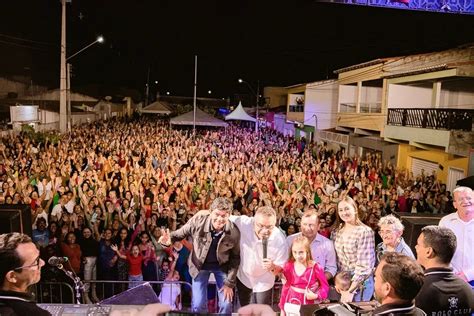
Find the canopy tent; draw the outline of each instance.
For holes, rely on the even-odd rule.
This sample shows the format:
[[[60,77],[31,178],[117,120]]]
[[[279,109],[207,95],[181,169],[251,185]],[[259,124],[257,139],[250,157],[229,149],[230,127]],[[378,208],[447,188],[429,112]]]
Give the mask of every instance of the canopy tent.
[[[235,110],[225,117],[225,120],[236,120],[247,121],[256,122],[256,119],[248,114],[247,113],[244,109],[240,101],[238,105],[235,109]]]
[[[157,101],[153,103],[152,103],[144,108],[143,108],[141,112],[143,113],[162,114],[171,114],[172,112],[165,104],[158,101]]]
[[[196,123],[195,121],[196,126],[205,126],[222,127],[226,127],[229,125],[222,121],[203,111],[196,107]],[[179,116],[175,117],[170,120],[170,125],[193,125],[193,117],[194,115],[192,110]]]

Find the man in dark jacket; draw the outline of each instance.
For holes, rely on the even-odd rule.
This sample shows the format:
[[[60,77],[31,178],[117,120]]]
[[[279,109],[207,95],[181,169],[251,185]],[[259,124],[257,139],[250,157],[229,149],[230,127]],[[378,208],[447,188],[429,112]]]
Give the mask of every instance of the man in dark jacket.
[[[417,316],[426,315],[423,311],[415,307],[414,300],[422,286],[424,278],[422,268],[414,259],[402,254],[394,252],[389,252],[382,257],[380,263],[377,267],[375,274],[375,296],[382,305],[375,309],[373,315],[415,315]]]
[[[236,284],[236,277],[240,262],[240,230],[229,220],[233,207],[232,201],[225,198],[218,198],[211,203],[210,212],[200,212],[195,215],[180,229],[172,233],[164,232],[160,240],[163,245],[167,246],[176,241],[191,237],[193,241],[193,249],[191,254],[188,259],[189,271],[193,279],[192,286],[192,305],[193,311],[201,313],[207,313],[207,289],[209,278],[211,273],[215,276],[219,299],[219,313],[224,314],[230,314],[232,310],[233,290]]]
[[[37,306],[32,296],[28,294],[27,290],[29,286],[37,283],[40,281],[42,267],[45,263],[40,257],[39,251],[29,236],[18,233],[10,233],[0,235],[0,315],[5,316],[21,316],[25,315],[46,316],[51,314]]]
[[[425,280],[424,284],[415,300],[416,306],[422,309],[429,315],[471,315],[474,311],[474,293],[468,283],[464,281],[453,273],[453,269],[449,266],[456,249],[456,236],[450,229],[437,226],[427,226],[423,228],[417,242],[416,249],[418,262],[425,267]]]

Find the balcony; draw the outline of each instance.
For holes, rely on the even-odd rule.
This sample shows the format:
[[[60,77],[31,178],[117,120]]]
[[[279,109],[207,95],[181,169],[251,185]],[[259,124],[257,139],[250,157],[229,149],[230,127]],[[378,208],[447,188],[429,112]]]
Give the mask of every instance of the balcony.
[[[383,136],[386,140],[398,142],[403,140],[414,146],[427,149],[434,147],[443,147],[447,153],[467,157],[474,141],[473,125],[474,111],[470,109],[422,108],[394,108],[388,110],[386,124],[383,132]]]
[[[289,105],[289,112],[304,112],[304,105]]]
[[[388,109],[387,125],[403,126],[410,127],[424,128],[442,130],[456,130],[468,132],[472,131],[473,120],[474,114],[474,110],[460,109],[438,109],[416,108],[410,108],[406,109]]]
[[[302,104],[298,104],[300,105],[289,105],[288,108],[287,116],[287,120],[292,121],[303,122],[304,120],[304,105]]]

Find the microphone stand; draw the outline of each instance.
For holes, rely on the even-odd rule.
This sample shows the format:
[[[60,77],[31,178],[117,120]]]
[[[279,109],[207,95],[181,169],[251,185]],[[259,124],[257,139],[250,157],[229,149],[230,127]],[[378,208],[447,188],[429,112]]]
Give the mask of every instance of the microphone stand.
[[[81,299],[81,293],[84,289],[84,285],[80,278],[76,275],[71,266],[69,262],[69,266],[71,267],[71,271],[65,269],[63,265],[58,263],[57,268],[63,271],[74,283],[74,285],[76,293],[76,304],[82,304]]]

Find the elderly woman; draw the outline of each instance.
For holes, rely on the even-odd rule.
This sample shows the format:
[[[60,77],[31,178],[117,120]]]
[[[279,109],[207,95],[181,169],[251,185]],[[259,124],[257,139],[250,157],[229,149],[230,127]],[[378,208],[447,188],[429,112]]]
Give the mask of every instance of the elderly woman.
[[[404,254],[414,259],[416,259],[411,249],[405,242],[402,236],[404,230],[404,226],[398,218],[393,215],[388,215],[381,218],[378,223],[379,229],[379,234],[382,238],[382,242],[377,245],[376,250],[377,255],[377,259],[380,259],[382,255],[386,252],[396,252]]]
[[[374,290],[374,281],[372,273],[375,263],[375,250],[374,233],[371,228],[362,223],[358,215],[358,207],[355,201],[351,198],[347,196],[339,202],[338,206],[335,230],[332,237],[333,237],[337,258],[338,272],[345,271],[350,272],[351,278],[351,283],[348,290],[342,289],[336,285],[336,291],[341,294],[341,302],[358,301],[367,301],[371,300]]]

